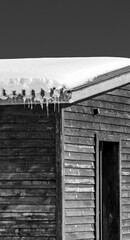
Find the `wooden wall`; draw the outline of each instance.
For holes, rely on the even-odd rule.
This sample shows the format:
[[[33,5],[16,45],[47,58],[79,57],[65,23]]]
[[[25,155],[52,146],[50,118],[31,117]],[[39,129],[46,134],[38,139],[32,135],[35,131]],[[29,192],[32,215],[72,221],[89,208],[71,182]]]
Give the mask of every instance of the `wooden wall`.
[[[0,239],[3,240],[19,239],[32,240],[56,240],[56,185],[55,148],[55,117],[51,114],[47,116],[45,111],[42,110],[40,106],[35,106],[32,110],[27,107],[21,106],[1,106],[0,109]]]
[[[130,85],[118,89],[94,98],[89,100],[83,101],[68,108],[64,109],[64,121],[63,125],[64,137],[64,160],[65,182],[65,188],[64,192],[65,196],[64,206],[65,234],[65,240],[89,239],[95,239],[95,202],[96,198],[95,191],[95,176],[96,172],[95,163],[95,133],[106,133],[111,135],[120,136],[122,140],[121,143],[121,169],[122,181],[121,186],[122,190],[122,227],[121,225],[122,233],[122,240],[130,240]],[[93,116],[93,108],[100,108],[100,114]]]

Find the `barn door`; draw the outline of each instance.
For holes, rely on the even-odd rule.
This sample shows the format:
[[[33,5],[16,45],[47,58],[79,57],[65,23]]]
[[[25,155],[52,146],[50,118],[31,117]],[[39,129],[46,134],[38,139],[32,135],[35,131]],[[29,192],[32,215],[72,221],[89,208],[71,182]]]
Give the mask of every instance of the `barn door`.
[[[99,239],[102,240],[120,240],[120,171],[119,150],[119,142],[118,142],[99,140],[99,145],[98,143],[99,149],[98,148],[99,160],[99,169],[98,167],[99,175],[99,187],[98,185],[99,193],[98,195],[99,199],[99,214],[98,218],[99,222]]]

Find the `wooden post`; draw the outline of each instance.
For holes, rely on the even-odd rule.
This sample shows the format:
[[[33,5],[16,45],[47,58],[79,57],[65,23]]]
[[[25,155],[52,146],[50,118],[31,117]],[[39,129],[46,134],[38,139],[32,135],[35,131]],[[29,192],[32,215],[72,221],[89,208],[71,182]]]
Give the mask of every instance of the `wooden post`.
[[[95,136],[96,142],[96,240],[99,240],[99,141],[97,133]]]
[[[61,113],[62,113],[61,109],[57,109],[56,114],[56,240],[62,240],[63,238],[63,213],[63,203],[64,199],[63,198],[63,178],[62,180],[63,175],[62,173],[63,169],[62,152],[62,117],[63,117]]]

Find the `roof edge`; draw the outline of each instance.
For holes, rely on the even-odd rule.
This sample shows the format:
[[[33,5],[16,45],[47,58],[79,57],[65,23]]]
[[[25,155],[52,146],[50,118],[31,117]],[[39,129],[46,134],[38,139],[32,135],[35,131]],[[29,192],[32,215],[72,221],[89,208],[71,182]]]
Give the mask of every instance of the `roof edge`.
[[[90,86],[97,84],[101,82],[104,82],[110,79],[123,74],[130,72],[130,64],[129,66],[114,70],[104,74],[102,74],[94,78],[93,81],[90,81],[84,84],[80,85],[76,87],[71,88],[71,92],[77,91]]]
[[[71,88],[72,96],[70,102],[71,103],[78,102],[85,99],[99,95],[106,92],[110,91],[119,87],[130,83],[130,66],[128,66],[123,68],[98,76],[98,77],[92,82],[87,83],[76,88],[72,89]]]

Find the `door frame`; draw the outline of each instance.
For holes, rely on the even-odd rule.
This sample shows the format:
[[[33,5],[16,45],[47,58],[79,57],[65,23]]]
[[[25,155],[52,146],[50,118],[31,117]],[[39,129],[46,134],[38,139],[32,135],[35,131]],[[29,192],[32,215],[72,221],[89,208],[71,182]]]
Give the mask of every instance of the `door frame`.
[[[119,136],[103,134],[96,134],[95,139],[96,137],[96,147],[95,151],[96,155],[95,157],[96,163],[96,207],[96,240],[100,240],[100,215],[99,211],[100,199],[99,201],[100,181],[99,170],[100,166],[99,149],[99,143],[100,141],[117,142],[119,145],[119,203],[120,211],[119,209],[120,223],[120,240],[122,240],[122,210],[121,193],[122,190],[121,185],[121,181],[122,183],[121,176],[121,138]]]

